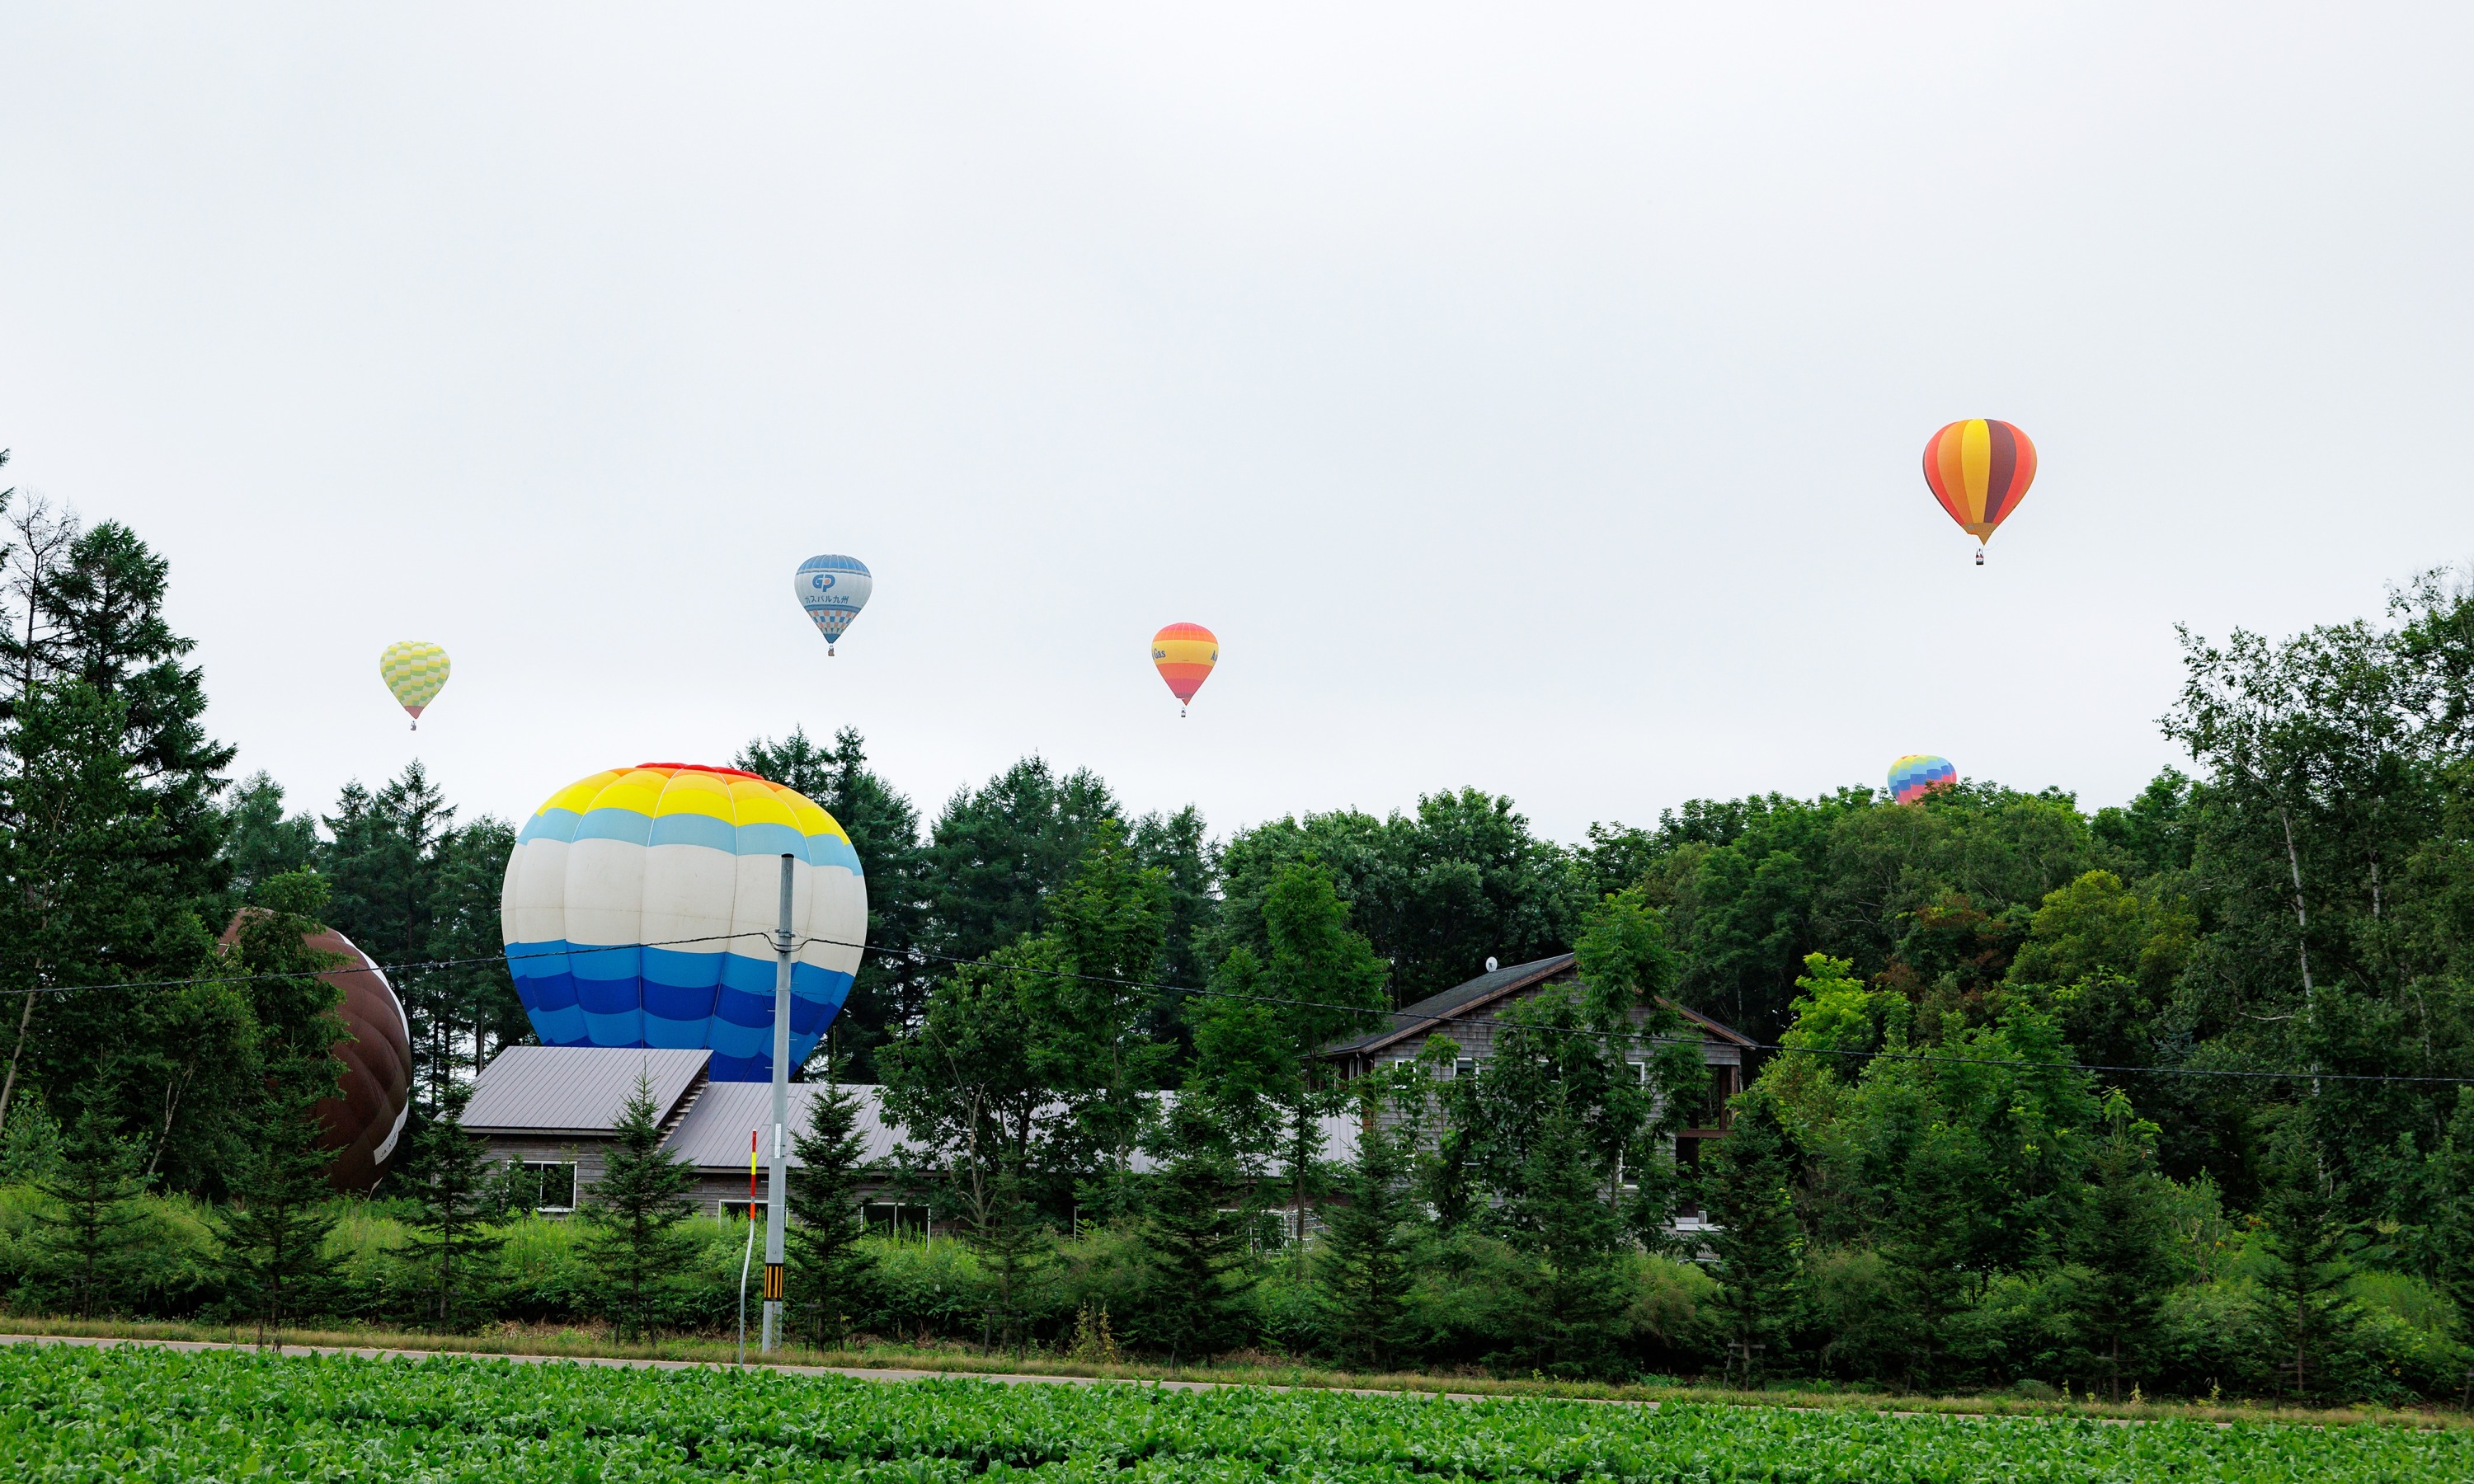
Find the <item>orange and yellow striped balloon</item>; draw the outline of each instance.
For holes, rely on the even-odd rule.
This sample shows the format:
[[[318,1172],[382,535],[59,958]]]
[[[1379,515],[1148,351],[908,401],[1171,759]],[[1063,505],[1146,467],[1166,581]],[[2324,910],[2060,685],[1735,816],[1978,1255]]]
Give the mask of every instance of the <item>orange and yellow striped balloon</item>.
[[[1151,644],[1151,656],[1160,675],[1180,703],[1180,715],[1211,672],[1219,657],[1217,637],[1207,628],[1192,623],[1175,623],[1158,630]]]
[[[1953,422],[1940,429],[1928,443],[1923,462],[1925,476],[1933,493],[1954,521],[1984,544],[1997,527],[2017,508],[2034,478],[2038,463],[2035,448],[2025,434],[2010,423],[1978,418]]]

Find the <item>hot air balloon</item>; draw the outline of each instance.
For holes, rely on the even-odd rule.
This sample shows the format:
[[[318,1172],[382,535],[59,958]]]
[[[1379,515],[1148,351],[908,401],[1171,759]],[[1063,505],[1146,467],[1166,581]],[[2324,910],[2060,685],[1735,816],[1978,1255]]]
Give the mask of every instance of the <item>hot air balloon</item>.
[[[2024,432],[2008,422],[1978,419],[1953,422],[1940,429],[1928,443],[1923,458],[1924,474],[1934,495],[1963,530],[1980,539],[1976,564],[1983,564],[1983,547],[1996,528],[2016,509],[2035,477],[2037,463],[2036,449]]]
[[[1909,754],[1898,758],[1891,766],[1888,776],[1888,792],[1894,801],[1902,804],[1916,803],[1928,793],[1954,786],[1957,780],[1957,771],[1953,763],[1942,757],[1927,754]]]
[[[449,677],[450,663],[446,651],[437,644],[421,641],[403,641],[389,645],[379,658],[382,679],[393,695],[413,719],[412,730],[416,730],[421,712],[435,699]]]
[[[344,992],[338,1013],[351,1036],[333,1045],[332,1054],[342,1065],[337,1095],[320,1100],[314,1109],[323,1130],[319,1147],[338,1152],[328,1170],[328,1184],[337,1190],[366,1192],[375,1186],[400,1154],[410,1103],[413,1066],[408,1017],[383,972],[346,935],[328,928],[303,937],[306,945],[343,961],[318,975]],[[234,917],[219,940],[228,946],[235,943],[254,909],[245,908]]]
[[[1219,657],[1217,638],[1207,628],[1192,623],[1173,623],[1156,632],[1151,645],[1151,655],[1159,674],[1180,703],[1180,715],[1213,669]]]
[[[812,557],[800,564],[794,576],[794,590],[804,610],[827,639],[829,658],[835,654],[835,644],[866,604],[872,589],[872,576],[864,563],[853,557],[828,554]]]
[[[793,923],[802,943],[793,955],[789,1058],[794,1068],[812,1052],[848,995],[864,939],[868,911],[861,863],[842,826],[798,792],[740,770],[673,763],[651,763],[595,774],[555,793],[524,826],[508,862],[501,898],[502,938],[519,996],[543,1044],[711,1049],[710,1077],[720,1082],[770,1079],[780,856],[794,856]]]

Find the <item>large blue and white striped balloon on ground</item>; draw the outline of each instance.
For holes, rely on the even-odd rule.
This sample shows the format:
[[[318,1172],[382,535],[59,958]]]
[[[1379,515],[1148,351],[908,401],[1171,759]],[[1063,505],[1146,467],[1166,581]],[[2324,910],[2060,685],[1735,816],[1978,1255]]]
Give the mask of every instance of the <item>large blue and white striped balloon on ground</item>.
[[[859,559],[843,555],[818,555],[801,563],[794,575],[794,590],[804,610],[827,640],[831,658],[834,647],[867,602],[872,590],[872,574]]]
[[[510,857],[501,893],[502,934],[517,991],[544,1044],[711,1049],[710,1075],[720,1082],[770,1080],[781,856],[793,856],[793,925],[802,945],[793,956],[789,1054],[793,1069],[812,1053],[849,993],[864,940],[868,911],[861,865],[844,830],[827,812],[794,790],[738,770],[658,762],[596,774],[556,793],[526,824]]]

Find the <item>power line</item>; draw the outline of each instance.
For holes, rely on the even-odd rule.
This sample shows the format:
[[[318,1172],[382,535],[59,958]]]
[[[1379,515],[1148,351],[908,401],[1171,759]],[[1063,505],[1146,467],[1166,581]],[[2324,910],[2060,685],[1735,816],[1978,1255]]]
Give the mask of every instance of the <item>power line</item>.
[[[2327,1080],[2356,1082],[2459,1085],[2474,1084],[2474,1077],[2424,1076],[2111,1065],[1803,1046],[1752,1041],[1744,1049],[1770,1054],[1792,1054],[2161,1076],[2207,1076],[2261,1080]],[[1362,1006],[1163,984],[1026,966],[1004,966],[1005,970],[1193,995],[1379,1015],[1428,1022],[1503,1027],[1624,1040],[1650,1044],[1701,1044],[1705,1038],[1606,1031],[1588,1027],[1550,1026],[1482,1017],[1425,1014],[1402,1010],[1377,1011]],[[805,943],[820,943],[961,965],[979,962],[914,948],[874,947],[842,940],[809,938]]]
[[[757,937],[770,941],[772,930],[749,930],[736,933],[687,938],[638,945],[613,945],[605,949],[559,949],[521,954],[505,952],[473,957],[365,965],[342,964],[316,970],[246,974],[210,974],[152,980],[96,983],[80,985],[22,987],[0,992],[12,994],[65,993],[183,987],[206,984],[228,984],[310,977],[331,972],[377,971],[382,974],[416,972],[435,969],[520,961],[598,951],[621,951],[637,947],[660,947]]]

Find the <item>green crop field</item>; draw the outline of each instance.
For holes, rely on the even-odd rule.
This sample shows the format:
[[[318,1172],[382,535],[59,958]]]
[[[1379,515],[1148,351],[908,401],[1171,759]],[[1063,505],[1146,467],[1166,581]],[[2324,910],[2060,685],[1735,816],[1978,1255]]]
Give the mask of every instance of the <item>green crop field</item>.
[[[1465,1402],[1423,1398],[933,1381],[900,1384],[711,1370],[662,1372],[458,1358],[414,1362],[18,1345],[0,1350],[0,1475],[14,1481],[274,1479],[422,1481],[785,1479],[934,1480],[1028,1474],[1057,1480],[1310,1480],[2004,1481],[2463,1481],[2474,1478],[2474,1433],[2397,1428],[2157,1423],[2122,1425],[2070,1418],[1980,1420],[1672,1405],[1661,1409],[1531,1400]]]

